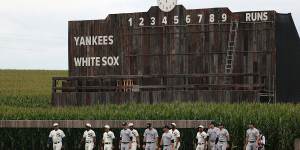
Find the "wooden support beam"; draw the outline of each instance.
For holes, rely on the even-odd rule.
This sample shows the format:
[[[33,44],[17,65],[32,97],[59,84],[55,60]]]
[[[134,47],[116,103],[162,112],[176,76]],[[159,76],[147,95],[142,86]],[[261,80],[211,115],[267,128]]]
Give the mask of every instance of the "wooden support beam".
[[[146,128],[146,123],[150,122],[154,125],[152,126],[156,128],[160,128],[166,125],[172,123],[176,123],[178,128],[196,128],[200,125],[207,127],[211,121],[212,120],[1,120],[0,123],[0,128],[51,128],[53,127],[53,123],[59,123],[61,129],[62,128],[85,128],[85,124],[87,123],[91,123],[93,128],[103,128],[105,124],[106,125],[110,125],[112,129],[113,128],[122,128],[122,122],[130,122],[134,123],[136,128]]]

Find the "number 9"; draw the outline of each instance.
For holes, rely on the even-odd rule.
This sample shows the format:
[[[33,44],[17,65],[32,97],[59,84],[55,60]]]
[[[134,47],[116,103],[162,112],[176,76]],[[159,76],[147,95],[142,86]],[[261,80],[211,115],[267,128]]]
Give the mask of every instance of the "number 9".
[[[222,22],[226,22],[227,20],[227,15],[228,14],[224,13],[222,15]]]

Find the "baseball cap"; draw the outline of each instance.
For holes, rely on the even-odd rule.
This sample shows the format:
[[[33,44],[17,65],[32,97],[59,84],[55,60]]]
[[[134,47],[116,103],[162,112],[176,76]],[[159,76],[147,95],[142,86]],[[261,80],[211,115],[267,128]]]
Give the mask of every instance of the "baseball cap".
[[[203,125],[199,125],[198,128],[204,128],[204,126]]]
[[[104,128],[109,129],[110,129],[110,126],[109,125],[105,125]]]
[[[129,123],[128,126],[134,126],[134,124],[133,123]]]
[[[172,126],[176,126],[176,123],[171,123]]]
[[[53,126],[54,127],[60,125],[58,123],[54,123]]]
[[[91,128],[92,127],[90,123],[86,123],[86,126]]]
[[[126,123],[128,122],[123,122],[122,125],[123,126],[129,125]]]
[[[169,129],[171,128],[167,125],[165,125],[164,128]]]

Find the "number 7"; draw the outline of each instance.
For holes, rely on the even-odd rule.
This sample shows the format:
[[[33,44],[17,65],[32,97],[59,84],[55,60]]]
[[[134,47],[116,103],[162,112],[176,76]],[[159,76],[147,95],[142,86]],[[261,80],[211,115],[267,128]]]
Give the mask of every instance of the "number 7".
[[[198,14],[199,19],[199,23],[201,23],[202,22],[203,14]]]

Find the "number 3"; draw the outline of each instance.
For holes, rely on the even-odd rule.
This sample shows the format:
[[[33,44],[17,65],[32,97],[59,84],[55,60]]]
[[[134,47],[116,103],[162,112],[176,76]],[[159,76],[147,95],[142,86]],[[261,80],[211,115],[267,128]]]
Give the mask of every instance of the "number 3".
[[[155,25],[155,17],[151,17],[151,23],[149,24],[154,25]]]

